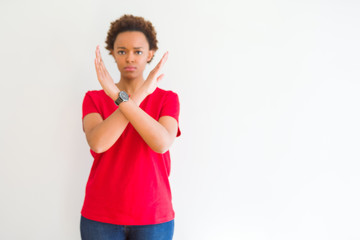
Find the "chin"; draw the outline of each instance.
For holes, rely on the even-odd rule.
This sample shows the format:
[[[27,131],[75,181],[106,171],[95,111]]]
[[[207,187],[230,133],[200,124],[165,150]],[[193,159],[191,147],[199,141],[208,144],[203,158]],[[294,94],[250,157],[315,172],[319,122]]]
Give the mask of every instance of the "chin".
[[[130,79],[134,79],[138,77],[140,75],[136,73],[126,73],[121,75],[123,76]]]

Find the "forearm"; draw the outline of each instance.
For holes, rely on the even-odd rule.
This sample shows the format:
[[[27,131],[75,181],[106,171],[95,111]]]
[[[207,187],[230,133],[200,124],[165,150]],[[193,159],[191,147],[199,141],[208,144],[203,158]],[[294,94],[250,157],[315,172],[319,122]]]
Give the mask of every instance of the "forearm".
[[[118,139],[121,135],[125,129],[129,122],[129,121],[118,108],[108,117],[91,130],[86,136],[89,145],[91,149],[95,152],[100,153],[104,152],[110,148]],[[138,107],[146,96],[143,91],[139,91],[132,96],[134,102]],[[116,94],[108,93],[112,99],[116,99]]]
[[[119,106],[119,109],[122,113],[130,122],[143,139],[154,152],[163,153],[167,151],[172,142],[171,136],[164,126],[162,125],[139,107],[137,105],[135,101],[130,98],[129,101],[121,103]]]

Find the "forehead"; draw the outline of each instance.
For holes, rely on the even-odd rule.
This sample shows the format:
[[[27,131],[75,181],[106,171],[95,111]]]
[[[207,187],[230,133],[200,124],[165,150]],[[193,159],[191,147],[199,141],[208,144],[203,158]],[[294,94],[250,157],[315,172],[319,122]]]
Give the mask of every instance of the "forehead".
[[[145,34],[139,31],[125,31],[127,32],[122,32],[118,34],[116,38],[114,43],[114,47],[123,47],[127,48],[142,47],[147,48],[149,47]]]

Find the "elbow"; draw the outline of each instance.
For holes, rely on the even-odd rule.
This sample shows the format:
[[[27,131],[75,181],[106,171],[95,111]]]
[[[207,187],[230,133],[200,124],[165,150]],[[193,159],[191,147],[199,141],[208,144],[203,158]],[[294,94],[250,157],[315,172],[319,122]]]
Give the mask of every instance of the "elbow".
[[[102,153],[108,150],[110,147],[105,146],[100,138],[92,136],[89,133],[87,136],[86,134],[87,141],[89,146],[92,151],[98,154]]]
[[[152,150],[156,152],[157,153],[163,154],[167,152],[167,150],[168,152],[171,145],[170,143],[162,143],[164,144],[159,144],[153,147],[152,146]]]
[[[104,148],[106,147],[100,145],[100,144],[93,143],[89,143],[90,149],[94,152],[98,154],[100,154],[108,150],[108,148]]]
[[[156,152],[162,154],[166,153],[169,149],[164,147],[165,148],[162,148],[152,149]]]
[[[162,154],[166,153],[168,150],[167,148],[157,148],[152,150],[157,153]]]
[[[105,152],[105,151],[100,148],[92,147],[90,147],[92,151],[98,154]]]
[[[175,137],[172,138],[169,136],[167,137],[162,138],[157,141],[156,140],[157,144],[154,144],[154,147],[152,147],[153,151],[157,152],[158,153],[163,154],[167,152],[170,148],[172,144],[174,141]]]

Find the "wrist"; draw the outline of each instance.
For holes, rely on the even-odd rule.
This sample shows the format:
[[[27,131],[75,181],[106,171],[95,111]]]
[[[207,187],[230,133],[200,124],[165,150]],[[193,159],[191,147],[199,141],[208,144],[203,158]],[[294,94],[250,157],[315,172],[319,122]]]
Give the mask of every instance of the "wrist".
[[[108,92],[105,93],[114,101],[119,97],[119,93],[120,91],[116,86],[115,84],[113,87],[109,88]]]
[[[144,88],[142,87],[140,87],[131,97],[132,100],[139,106],[142,101],[146,98],[148,94]]]

